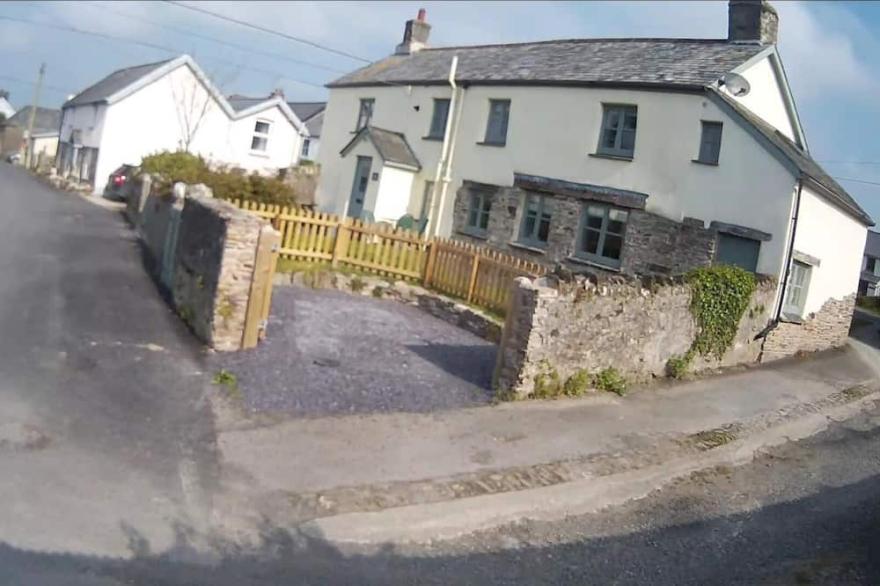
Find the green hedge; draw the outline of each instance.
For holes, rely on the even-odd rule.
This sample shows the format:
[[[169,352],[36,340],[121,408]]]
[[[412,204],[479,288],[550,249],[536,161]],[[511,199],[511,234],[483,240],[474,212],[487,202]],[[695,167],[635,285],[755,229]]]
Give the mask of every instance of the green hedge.
[[[176,181],[190,184],[203,183],[212,189],[215,197],[223,199],[241,199],[263,203],[287,205],[295,205],[299,200],[295,189],[277,178],[263,176],[253,173],[249,175],[240,170],[211,169],[201,157],[185,152],[161,152],[144,157],[141,164],[141,172],[148,173],[153,176],[162,189],[169,189]]]

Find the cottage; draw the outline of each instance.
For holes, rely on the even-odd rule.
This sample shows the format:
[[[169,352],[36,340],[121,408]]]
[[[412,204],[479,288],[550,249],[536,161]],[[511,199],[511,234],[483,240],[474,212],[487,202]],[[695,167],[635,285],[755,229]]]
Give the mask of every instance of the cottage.
[[[313,161],[317,160],[319,149],[321,131],[323,123],[324,113],[326,106],[326,102],[288,102],[289,108],[300,118],[307,128],[309,132],[309,136],[303,140],[300,156],[302,160]]]
[[[0,123],[0,152],[5,156],[12,154],[19,154],[23,159],[27,151],[31,152],[31,164],[35,165],[42,161],[47,161],[48,165],[55,157],[58,143],[60,115],[60,110],[41,107],[37,107],[35,112],[31,106],[26,106],[15,112],[12,116]],[[31,114],[33,110],[33,134],[29,137],[28,130],[31,121]]]
[[[880,233],[868,230],[859,284],[859,295],[868,296],[880,297]]]
[[[185,150],[202,156],[211,162],[262,173],[272,173],[295,164],[299,158],[303,140],[309,136],[306,125],[294,114],[279,91],[265,98],[224,97],[190,56],[184,55],[175,59],[127,68],[115,72],[71,98],[63,105],[57,170],[60,175],[76,177],[91,184],[96,194],[103,191],[108,175],[122,164],[138,164],[145,155],[164,150]]]
[[[404,213],[427,218],[428,232],[495,246],[550,265],[560,262],[572,268],[639,274],[679,272],[714,263],[729,263],[772,276],[778,281],[773,319],[797,324],[821,318],[837,344],[845,339],[856,291],[869,216],[811,157],[776,45],[778,18],[771,4],[757,0],[729,1],[729,33],[726,39],[584,39],[428,49],[430,27],[423,11],[406,25],[403,40],[392,55],[331,82],[319,157],[322,173],[316,199],[324,210],[352,216],[372,214],[377,221],[396,221]]]

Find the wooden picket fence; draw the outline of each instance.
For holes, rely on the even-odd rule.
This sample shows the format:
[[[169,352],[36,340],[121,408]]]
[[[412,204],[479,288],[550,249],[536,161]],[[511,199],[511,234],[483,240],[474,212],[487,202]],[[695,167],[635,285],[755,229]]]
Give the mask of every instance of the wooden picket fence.
[[[232,204],[272,221],[273,225],[281,234],[279,253],[281,257],[306,262],[328,262],[334,266],[342,265],[387,276],[420,282],[424,286],[501,314],[505,313],[509,300],[511,282],[515,277],[540,274],[545,270],[542,265],[485,247],[443,238],[426,239],[415,232],[398,229],[390,225],[369,223],[305,209],[237,200]]]

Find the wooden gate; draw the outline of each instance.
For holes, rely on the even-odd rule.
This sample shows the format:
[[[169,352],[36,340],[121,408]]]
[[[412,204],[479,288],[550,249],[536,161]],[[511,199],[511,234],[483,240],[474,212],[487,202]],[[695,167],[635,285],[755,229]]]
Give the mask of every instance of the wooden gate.
[[[255,347],[259,341],[265,337],[271,305],[273,282],[280,246],[281,234],[271,226],[264,226],[260,233],[255,258],[254,268],[247,309],[241,348],[246,349]]]

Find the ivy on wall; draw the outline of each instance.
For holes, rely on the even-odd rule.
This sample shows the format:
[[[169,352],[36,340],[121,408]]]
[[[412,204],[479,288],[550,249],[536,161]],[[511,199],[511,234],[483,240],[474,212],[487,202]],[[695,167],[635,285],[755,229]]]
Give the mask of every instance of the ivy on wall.
[[[673,357],[667,364],[667,372],[674,377],[680,377],[685,373],[696,355],[712,356],[720,360],[732,344],[742,318],[749,304],[756,287],[755,275],[738,267],[726,265],[715,265],[694,269],[687,274],[686,279],[692,290],[692,297],[690,309],[697,323],[698,333],[689,350],[682,356]]]

